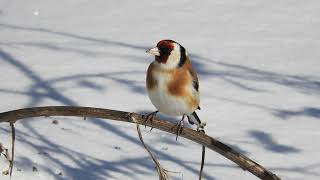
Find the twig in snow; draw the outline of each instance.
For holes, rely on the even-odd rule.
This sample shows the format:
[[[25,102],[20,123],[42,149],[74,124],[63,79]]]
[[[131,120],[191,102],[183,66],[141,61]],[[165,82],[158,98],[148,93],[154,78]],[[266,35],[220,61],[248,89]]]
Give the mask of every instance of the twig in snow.
[[[15,131],[14,122],[10,122],[10,124],[12,132],[12,146],[11,151],[12,157],[10,161],[8,162],[10,162],[9,166],[10,176],[11,178],[12,174],[14,161],[14,156],[15,140]]]
[[[144,147],[148,152],[154,162],[156,166],[157,171],[159,176],[159,180],[169,180],[169,178],[166,172],[167,172],[166,170],[162,168],[160,164],[157,160],[153,155],[149,149],[145,144],[143,140],[139,125],[137,123],[137,129],[139,137],[140,140]]]
[[[7,159],[9,163],[10,161],[10,156],[7,148],[4,147],[2,143],[0,143],[0,156],[3,155],[6,159],[6,161]],[[2,172],[2,174],[7,175],[9,174],[9,170],[6,170]]]
[[[206,146],[202,145],[202,152],[201,165],[199,175],[199,180],[203,179],[202,178],[202,175],[204,166],[205,156],[205,147]],[[205,133],[205,131],[203,130],[198,131],[201,132]]]
[[[14,157],[15,138],[15,131],[14,122],[10,122],[10,125],[12,133],[11,132],[12,136],[12,143],[11,152],[12,156],[10,156],[8,149],[4,148],[4,147],[0,142],[0,155],[2,154],[8,161],[9,162],[9,166],[8,170],[3,171],[2,174],[7,175],[9,174],[11,179],[13,169]]]
[[[169,178],[166,172],[167,172],[166,170],[162,168],[162,167],[155,157],[154,156],[150,150],[146,145],[143,140],[141,132],[139,125],[138,123],[136,126],[137,127],[137,131],[139,136],[139,138],[142,144],[149,154],[156,166],[157,171],[159,176],[159,180],[169,180]],[[129,112],[128,117],[129,115],[131,119],[132,118],[133,121],[136,121],[134,117],[131,117],[131,112],[130,114]]]
[[[204,165],[205,157],[205,146],[202,145],[202,155],[201,162],[201,166],[199,174],[199,180],[203,179],[202,178],[203,169]]]

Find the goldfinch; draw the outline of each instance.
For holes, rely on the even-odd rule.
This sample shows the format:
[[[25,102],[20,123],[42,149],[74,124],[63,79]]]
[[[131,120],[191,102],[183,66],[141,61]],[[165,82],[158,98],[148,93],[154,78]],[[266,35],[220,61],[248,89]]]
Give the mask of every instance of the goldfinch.
[[[172,40],[161,40],[156,47],[147,50],[147,52],[155,56],[155,60],[150,64],[147,71],[146,82],[147,91],[152,104],[156,107],[157,111],[150,113],[147,117],[147,121],[151,116],[151,119],[159,112],[166,115],[173,116],[182,116],[182,118],[177,125],[177,135],[179,135],[181,129],[182,131],[184,117],[187,116],[189,123],[197,125],[197,130],[202,130],[206,123],[202,123],[194,110],[200,109],[199,105],[200,101],[199,92],[199,84],[197,74],[193,68],[186,50],[182,45]]]

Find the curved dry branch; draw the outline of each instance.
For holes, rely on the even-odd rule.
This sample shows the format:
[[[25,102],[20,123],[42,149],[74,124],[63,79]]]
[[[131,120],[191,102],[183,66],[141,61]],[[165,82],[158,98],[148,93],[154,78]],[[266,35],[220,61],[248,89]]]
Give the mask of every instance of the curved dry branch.
[[[107,119],[126,122],[142,124],[145,122],[143,116],[139,114],[107,109],[87,107],[54,106],[49,106],[47,107],[40,107],[28,108],[16,110],[0,113],[0,122],[8,122],[12,123],[20,119],[44,116],[70,116],[89,117]],[[266,180],[280,180],[280,178],[257,163],[253,161],[247,157],[236,151],[232,148],[217,140],[207,135],[188,128],[184,128],[180,136],[205,146],[210,149],[215,151],[232,161],[239,165],[242,169],[247,170],[253,174],[261,179]],[[174,134],[176,133],[175,125],[167,121],[156,118],[154,118],[152,123],[148,121],[146,125],[160,130]],[[132,120],[134,117],[134,121]]]

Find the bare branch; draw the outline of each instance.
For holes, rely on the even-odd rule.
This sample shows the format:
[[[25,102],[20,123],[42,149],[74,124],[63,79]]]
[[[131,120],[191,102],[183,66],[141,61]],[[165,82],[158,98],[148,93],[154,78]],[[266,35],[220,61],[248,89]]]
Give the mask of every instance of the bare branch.
[[[10,162],[9,165],[9,172],[11,178],[12,175],[14,160],[14,156],[15,140],[15,131],[14,122],[10,122],[11,129],[12,133],[12,143],[11,154],[12,156],[9,162]]]
[[[137,124],[144,124],[144,118],[139,114],[107,109],[84,107],[56,106],[50,106],[48,107],[39,107],[29,108],[0,113],[0,122],[14,122],[17,120],[27,118],[45,116],[71,116],[88,117],[108,119],[113,120],[134,123],[131,117],[135,119]],[[253,174],[261,179],[266,180],[280,180],[280,178],[257,163],[228,146],[221,142],[207,135],[188,128],[184,128],[180,136],[205,146],[210,149],[215,151],[239,165],[242,169],[247,170]],[[146,125],[169,133],[176,134],[175,124],[173,124],[167,121],[156,118],[154,118],[152,124],[148,121]]]
[[[205,146],[202,145],[202,151],[201,164],[199,174],[199,180],[203,179],[202,178],[203,171],[205,158]]]

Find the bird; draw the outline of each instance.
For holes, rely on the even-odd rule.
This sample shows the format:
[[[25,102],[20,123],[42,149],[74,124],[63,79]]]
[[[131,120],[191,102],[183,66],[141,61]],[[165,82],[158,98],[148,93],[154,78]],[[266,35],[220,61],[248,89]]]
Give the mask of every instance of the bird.
[[[199,103],[200,105],[199,81],[196,72],[192,66],[188,53],[184,47],[176,41],[167,39],[169,40],[160,40],[155,47],[145,51],[155,56],[154,61],[151,62],[147,70],[146,81],[146,87],[150,100],[157,110],[147,115],[146,120],[153,119],[155,115],[159,112],[165,115],[172,116],[182,116],[182,119],[177,124],[177,138],[183,128],[183,123],[186,116],[190,124],[196,124],[198,132],[204,129],[205,123],[202,123],[195,111],[200,109]]]

